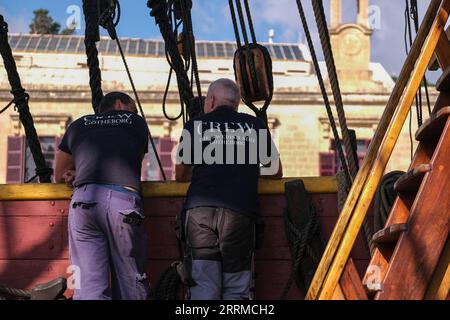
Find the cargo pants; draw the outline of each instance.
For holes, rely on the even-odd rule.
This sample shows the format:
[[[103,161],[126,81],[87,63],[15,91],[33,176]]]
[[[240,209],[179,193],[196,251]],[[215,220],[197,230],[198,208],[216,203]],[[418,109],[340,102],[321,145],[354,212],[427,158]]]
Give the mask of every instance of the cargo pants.
[[[185,223],[186,251],[186,263],[188,271],[196,285],[190,287],[190,300],[250,300],[250,291],[252,284],[252,266],[255,247],[255,221],[251,217],[240,214],[228,209],[221,208],[199,207],[187,211]]]
[[[141,300],[147,298],[149,291],[149,283],[145,271],[145,267],[147,259],[147,236],[143,224],[144,218],[142,204],[142,200],[138,194],[113,190],[102,185],[88,184],[75,190],[71,200],[68,221],[69,249],[71,264],[80,271],[76,276],[81,277],[75,280],[74,300],[108,300],[112,299],[127,300]]]

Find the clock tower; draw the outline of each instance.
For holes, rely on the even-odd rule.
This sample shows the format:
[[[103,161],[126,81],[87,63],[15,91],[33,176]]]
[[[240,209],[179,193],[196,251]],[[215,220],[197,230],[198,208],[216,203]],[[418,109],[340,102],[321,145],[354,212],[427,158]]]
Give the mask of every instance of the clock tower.
[[[342,23],[342,5],[341,0],[331,0],[331,16],[330,35],[334,57],[340,81],[341,86],[344,91],[358,91],[379,88],[378,84],[374,82],[372,73],[369,68],[369,64],[371,61],[371,40],[372,30],[369,25],[368,8],[369,7],[368,0],[356,0],[358,8],[356,23]]]

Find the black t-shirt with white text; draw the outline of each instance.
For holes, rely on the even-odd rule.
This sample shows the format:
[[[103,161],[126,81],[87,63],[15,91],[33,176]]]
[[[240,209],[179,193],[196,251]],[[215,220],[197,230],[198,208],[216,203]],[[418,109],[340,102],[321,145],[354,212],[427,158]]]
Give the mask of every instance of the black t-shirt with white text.
[[[87,115],[73,122],[67,130],[59,146],[60,150],[73,156],[76,170],[76,177],[73,185],[77,187],[88,183],[109,184],[131,187],[141,191],[140,175],[143,157],[148,151],[148,128],[144,119],[135,113],[124,111],[113,111],[97,115]]]
[[[186,123],[185,128],[178,152],[181,163],[193,165],[192,180],[186,197],[185,206],[186,210],[198,207],[210,207],[227,208],[246,215],[255,216],[259,214],[258,191],[258,183],[260,172],[259,142],[263,140],[268,146],[269,150],[273,150],[270,144],[271,140],[269,131],[263,121],[253,116],[238,112],[227,106],[222,106],[211,112]],[[188,132],[191,140],[182,147],[185,137]],[[192,146],[188,157],[184,149],[187,145]]]

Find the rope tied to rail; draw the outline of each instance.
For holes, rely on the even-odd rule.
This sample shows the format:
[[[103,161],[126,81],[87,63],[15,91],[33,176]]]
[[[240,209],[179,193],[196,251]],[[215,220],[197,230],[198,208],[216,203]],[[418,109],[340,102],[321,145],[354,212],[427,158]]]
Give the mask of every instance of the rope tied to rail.
[[[320,257],[315,254],[310,244],[311,241],[319,230],[319,221],[314,206],[310,203],[309,208],[310,215],[307,224],[303,229],[299,229],[297,225],[292,220],[287,209],[284,211],[285,231],[286,237],[288,241],[291,253],[294,258],[294,261],[291,273],[281,295],[281,300],[285,299],[295,279],[299,273],[301,265],[306,256],[310,257],[316,265],[320,262]]]
[[[53,172],[53,169],[47,166],[41,147],[32,116],[29,107],[29,96],[26,92],[21,83],[20,77],[18,73],[17,68],[8,40],[8,25],[5,21],[3,16],[0,14],[0,51],[11,87],[11,93],[14,97],[13,99],[6,108],[2,109],[2,113],[10,106],[14,104],[19,114],[19,118],[24,128],[27,143],[30,149],[36,168],[36,174],[39,178],[39,182],[44,183],[50,183]]]

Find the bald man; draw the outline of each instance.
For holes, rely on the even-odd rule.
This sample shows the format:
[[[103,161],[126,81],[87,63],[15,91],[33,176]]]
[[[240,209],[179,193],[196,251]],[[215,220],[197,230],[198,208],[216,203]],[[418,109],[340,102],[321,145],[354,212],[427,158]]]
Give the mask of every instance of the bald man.
[[[184,220],[186,244],[185,265],[196,285],[190,288],[191,300],[234,300],[249,299],[252,276],[251,268],[255,244],[255,223],[260,217],[257,191],[260,174],[265,168],[268,173],[267,177],[281,178],[282,172],[280,159],[264,122],[253,116],[238,112],[240,97],[239,89],[235,82],[227,79],[220,79],[210,84],[204,107],[205,114],[187,123],[180,142],[176,170],[176,181],[191,181],[184,206],[185,214]]]

